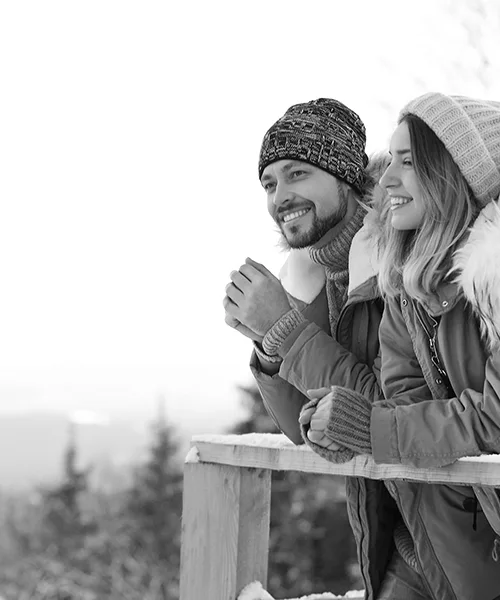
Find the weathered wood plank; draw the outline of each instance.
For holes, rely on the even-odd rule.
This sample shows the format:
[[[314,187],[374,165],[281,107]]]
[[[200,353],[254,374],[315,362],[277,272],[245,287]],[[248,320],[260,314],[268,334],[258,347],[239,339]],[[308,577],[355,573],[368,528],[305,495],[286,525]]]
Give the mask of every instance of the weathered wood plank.
[[[253,469],[214,464],[204,464],[195,460],[185,463],[184,470],[180,595],[181,600],[234,600],[241,589],[253,580],[267,581],[270,496],[270,472]]]
[[[240,489],[238,551],[237,562],[236,585],[238,592],[249,583],[256,580],[266,584],[267,580],[270,518],[271,486],[271,471],[266,469],[254,469],[242,468],[240,474],[241,480]]]
[[[236,596],[236,567],[238,542],[240,477],[239,469],[223,465],[209,465],[198,463],[186,463],[184,470],[180,594],[181,600],[233,600]]]
[[[213,463],[243,467],[276,470],[292,470],[313,473],[365,477],[373,479],[407,479],[431,483],[479,484],[493,486],[500,486],[500,455],[486,455],[459,459],[452,465],[440,468],[420,469],[404,465],[375,464],[369,455],[361,455],[347,463],[338,465],[330,463],[312,451],[306,446],[296,446],[281,434],[248,434],[246,435],[201,435],[193,437],[191,444],[198,452],[199,460],[205,463]]]

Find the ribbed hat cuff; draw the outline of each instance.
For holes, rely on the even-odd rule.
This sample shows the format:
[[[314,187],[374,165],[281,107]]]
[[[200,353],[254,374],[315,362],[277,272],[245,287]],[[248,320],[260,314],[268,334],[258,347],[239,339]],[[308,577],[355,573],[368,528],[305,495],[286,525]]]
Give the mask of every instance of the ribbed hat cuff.
[[[424,121],[443,143],[447,149],[471,188],[479,203],[484,206],[496,197],[500,191],[500,173],[482,137],[467,113],[461,105],[452,97],[439,93],[431,92],[417,98],[404,107],[399,116],[399,122],[407,115],[412,114]]]
[[[337,164],[329,163],[324,160],[320,160],[318,156],[314,153],[297,150],[286,148],[275,149],[271,156],[268,160],[262,161],[259,165],[259,181],[262,176],[263,172],[268,165],[281,160],[295,160],[308,163],[323,170],[328,173],[352,186],[357,192],[362,193],[365,180],[365,172],[364,167],[359,166],[359,170],[354,168],[353,164],[347,157],[343,157],[341,152],[338,152],[338,157]],[[363,154],[363,162],[367,165],[369,160],[366,154]],[[266,149],[266,154],[270,154],[269,149]],[[341,169],[344,164],[347,168]]]

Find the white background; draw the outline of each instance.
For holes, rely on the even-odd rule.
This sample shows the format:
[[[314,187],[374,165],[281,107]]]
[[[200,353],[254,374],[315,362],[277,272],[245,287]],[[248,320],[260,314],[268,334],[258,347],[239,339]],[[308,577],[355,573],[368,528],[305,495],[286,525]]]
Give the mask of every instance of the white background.
[[[168,415],[177,423],[198,431],[223,428],[241,413],[236,386],[251,381],[248,366],[249,342],[224,325],[222,300],[229,273],[250,255],[277,273],[283,259],[276,247],[276,236],[257,177],[258,152],[263,133],[292,104],[323,96],[337,98],[359,112],[367,126],[369,152],[386,147],[399,110],[410,98],[429,90],[500,99],[500,13],[496,2],[459,0],[383,1],[255,0],[251,2],[65,1],[25,2],[1,2],[0,8],[0,411],[77,409],[150,420],[159,395],[166,396]]]

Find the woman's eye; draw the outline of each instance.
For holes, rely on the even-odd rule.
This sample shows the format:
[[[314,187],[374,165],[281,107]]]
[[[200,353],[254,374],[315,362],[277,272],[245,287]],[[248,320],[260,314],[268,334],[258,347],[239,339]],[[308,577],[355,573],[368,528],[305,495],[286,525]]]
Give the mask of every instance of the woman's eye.
[[[403,165],[408,166],[412,166],[413,163],[412,163],[411,159],[407,159],[409,158],[403,160]]]
[[[305,172],[304,170],[295,170],[291,172],[291,176],[293,177],[297,177],[302,175],[306,173]]]

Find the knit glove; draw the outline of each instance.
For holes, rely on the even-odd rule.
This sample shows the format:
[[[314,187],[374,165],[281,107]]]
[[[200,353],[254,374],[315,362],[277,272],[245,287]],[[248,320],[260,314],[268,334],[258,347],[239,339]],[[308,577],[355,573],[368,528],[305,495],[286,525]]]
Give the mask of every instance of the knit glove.
[[[372,407],[369,401],[362,395],[350,389],[332,385],[329,395],[331,399],[331,408],[327,426],[324,432],[325,436],[342,446],[341,449],[332,451],[313,442],[306,436],[310,425],[300,425],[303,439],[314,451],[331,462],[342,463],[352,459],[357,454],[371,453],[371,441],[370,428]],[[316,406],[323,398],[315,398],[304,406],[303,410]]]

